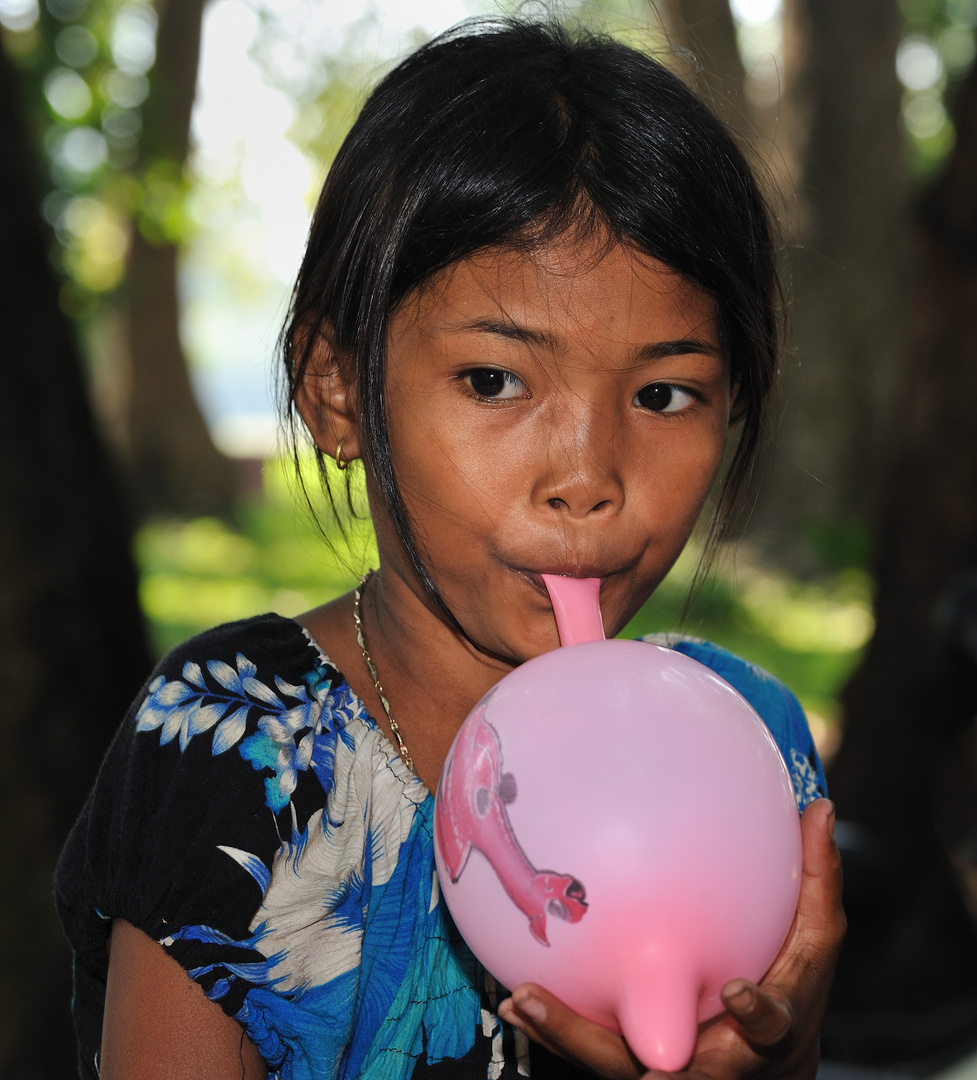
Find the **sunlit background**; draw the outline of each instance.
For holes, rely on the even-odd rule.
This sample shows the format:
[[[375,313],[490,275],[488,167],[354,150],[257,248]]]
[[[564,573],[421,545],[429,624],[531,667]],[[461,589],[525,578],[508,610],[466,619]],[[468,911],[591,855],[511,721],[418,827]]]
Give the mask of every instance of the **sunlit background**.
[[[205,12],[198,95],[193,117],[192,183],[181,227],[188,236],[182,269],[183,333],[201,403],[218,446],[233,455],[262,456],[274,447],[276,424],[270,388],[270,366],[291,280],[300,259],[310,210],[330,154],[370,82],[414,45],[466,17],[505,10],[503,5],[475,0],[428,0],[308,4],[300,0],[214,0]],[[44,91],[59,122],[48,129],[47,145],[59,184],[46,200],[45,213],[66,246],[68,266],[80,289],[107,294],[121,282],[127,245],[124,192],[105,189],[79,194],[80,180],[107,162],[123,166],[134,157],[155,49],[156,16],[151,4],[129,0],[117,7],[108,30],[113,66],[100,75],[99,88],[106,100],[98,126],[89,121],[93,92],[82,73],[98,52],[98,41],[86,26],[68,23],[56,38],[59,65],[46,76]],[[948,74],[964,70],[974,55],[975,0],[948,0],[949,23],[935,36],[909,33],[894,58],[905,93],[903,122],[923,154],[940,157],[953,137],[942,96]],[[753,94],[777,93],[781,53],[779,0],[736,0],[732,5]],[[26,47],[38,15],[37,0],[0,0],[0,21]],[[647,4],[586,4],[617,27],[647,25]],[[326,117],[321,98],[323,85],[336,75],[348,92],[334,96],[332,113]],[[49,9],[71,19],[86,0],[49,0]],[[164,206],[172,178],[159,176],[155,198]]]
[[[291,615],[345,586],[372,554],[368,528],[355,521],[352,556],[329,557],[314,527],[294,509],[282,466],[273,462],[278,434],[273,388],[275,347],[314,201],[331,156],[371,83],[410,48],[468,16],[506,12],[506,5],[468,0],[309,3],[302,0],[214,0],[206,9],[188,178],[160,168],[143,175],[138,194],[124,169],[135,161],[155,48],[156,16],[151,4],[137,0],[107,6],[102,27],[73,22],[88,0],[47,0],[48,10],[65,24],[54,39],[57,58],[42,87],[53,118],[44,135],[53,184],[43,211],[57,235],[66,276],[61,306],[83,320],[95,398],[111,431],[114,370],[107,362],[118,327],[112,304],[100,304],[123,280],[134,203],[139,202],[140,226],[181,242],[181,330],[196,392],[215,442],[228,456],[265,461],[263,498],[247,506],[235,526],[212,519],[150,522],[139,533],[137,552],[143,576],[142,599],[159,650],[203,626],[272,608]],[[709,584],[709,606],[694,628],[769,666],[797,690],[824,738],[835,710],[832,696],[850,671],[873,628],[867,577],[856,569],[813,585],[753,569],[746,558],[726,581]],[[935,30],[921,19],[913,31],[913,3],[906,3],[906,34],[893,60],[904,91],[903,122],[918,171],[941,158],[954,139],[942,96],[948,80],[973,60],[977,0],[946,0],[946,16]],[[756,102],[776,101],[782,65],[780,0],[735,0],[732,6],[748,78],[746,91]],[[564,4],[566,10],[655,47],[664,43],[644,0]],[[682,563],[635,629],[655,630],[680,620],[694,551]],[[0,16],[8,52],[30,52],[39,15],[37,0],[0,0]],[[93,82],[93,61],[107,51],[110,56]]]

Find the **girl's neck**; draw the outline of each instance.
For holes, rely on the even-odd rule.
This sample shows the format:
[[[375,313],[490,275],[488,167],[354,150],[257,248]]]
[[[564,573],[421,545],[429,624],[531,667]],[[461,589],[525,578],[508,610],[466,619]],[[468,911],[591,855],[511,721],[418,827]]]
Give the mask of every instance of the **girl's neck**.
[[[366,645],[416,771],[429,789],[435,790],[443,763],[458,727],[483,694],[510,670],[511,666],[480,653],[421,600],[407,582],[395,573],[376,573],[361,593],[361,615]],[[297,618],[341,672],[394,745],[398,745],[358,644],[353,616],[353,598],[351,593]]]

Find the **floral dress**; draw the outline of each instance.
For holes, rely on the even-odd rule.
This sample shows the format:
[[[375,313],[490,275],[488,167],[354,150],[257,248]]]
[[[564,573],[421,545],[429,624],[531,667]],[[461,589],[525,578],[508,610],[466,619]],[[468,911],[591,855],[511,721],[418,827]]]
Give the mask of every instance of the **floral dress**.
[[[107,966],[106,941],[112,918],[124,918],[160,943],[220,1007],[243,1026],[276,1079],[451,1077],[579,1076],[495,1015],[501,992],[461,941],[440,898],[433,851],[433,795],[408,768],[339,672],[294,621],[268,614],[206,632],[176,649],[162,661],[113,742],[92,793],[62,855],[57,874],[57,904],[75,955],[75,1012],[81,1077],[97,1077]],[[687,638],[668,644],[707,664],[743,693],[768,724],[789,765],[799,809],[824,792],[823,776],[801,708],[780,683],[721,649]]]

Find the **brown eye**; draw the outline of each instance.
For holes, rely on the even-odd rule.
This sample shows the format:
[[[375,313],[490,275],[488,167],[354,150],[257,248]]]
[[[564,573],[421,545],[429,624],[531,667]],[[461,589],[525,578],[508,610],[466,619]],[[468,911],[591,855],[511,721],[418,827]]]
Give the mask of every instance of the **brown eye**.
[[[694,402],[695,398],[691,392],[679,386],[665,383],[652,383],[640,389],[635,397],[635,404],[642,408],[661,413],[673,413],[681,411],[687,408]]]
[[[474,393],[481,397],[493,400],[506,400],[526,396],[525,389],[520,379],[511,372],[495,368],[477,368],[464,373],[463,379]]]

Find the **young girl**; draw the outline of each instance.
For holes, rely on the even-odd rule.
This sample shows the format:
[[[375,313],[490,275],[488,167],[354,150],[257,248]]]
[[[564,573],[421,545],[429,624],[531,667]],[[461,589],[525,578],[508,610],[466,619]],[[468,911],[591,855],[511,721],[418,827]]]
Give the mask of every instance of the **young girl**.
[[[608,636],[620,631],[663,578],[686,542],[723,463],[730,422],[740,427],[716,511],[720,526],[751,463],[778,354],[774,259],[765,209],[746,164],[727,132],[685,86],[655,62],[615,42],[541,25],[494,23],[462,26],[408,57],[372,94],[331,170],[318,206],[283,345],[291,415],[299,413],[323,458],[364,464],[381,565],[356,591],[293,620],[269,614],[209,631],[177,649],[161,663],[118,734],[58,868],[58,901],[74,951],[81,1076],[116,1078],[516,1077],[635,1076],[642,1070],[619,1037],[575,1015],[541,987],[498,988],[459,939],[439,898],[432,851],[433,792],[453,735],[483,693],[516,665],[559,644],[542,573],[601,578],[601,611]],[[706,1076],[814,1076],[818,1024],[842,927],[829,804],[820,799],[803,818],[805,876],[798,918],[783,951],[761,987],[738,979],[723,992],[728,1014],[702,1030],[690,1069]],[[821,771],[799,706],[782,686],[744,662],[701,641],[674,644],[736,684],[762,715],[784,751],[801,809],[823,792]]]

